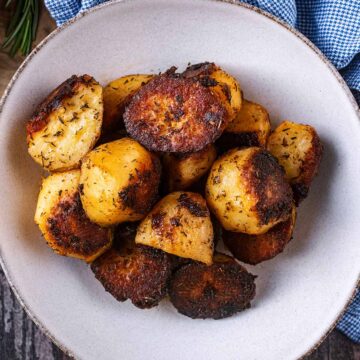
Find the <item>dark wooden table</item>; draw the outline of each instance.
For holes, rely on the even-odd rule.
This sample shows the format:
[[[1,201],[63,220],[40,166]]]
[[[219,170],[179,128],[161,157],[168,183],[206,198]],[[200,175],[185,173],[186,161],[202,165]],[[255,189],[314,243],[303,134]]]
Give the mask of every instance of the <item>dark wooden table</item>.
[[[51,342],[37,327],[29,318],[22,308],[12,292],[0,267],[0,360],[24,359],[29,360],[40,359],[38,360],[70,359],[65,355]],[[353,343],[338,331],[334,330],[314,353],[307,357],[306,360],[360,360],[360,346]],[[9,58],[5,53],[0,52],[0,95],[2,94],[9,80],[23,59],[20,57],[13,59]],[[45,9],[42,8],[37,43],[55,28],[55,24]],[[0,7],[0,43],[3,40],[5,25],[9,17],[9,13]]]

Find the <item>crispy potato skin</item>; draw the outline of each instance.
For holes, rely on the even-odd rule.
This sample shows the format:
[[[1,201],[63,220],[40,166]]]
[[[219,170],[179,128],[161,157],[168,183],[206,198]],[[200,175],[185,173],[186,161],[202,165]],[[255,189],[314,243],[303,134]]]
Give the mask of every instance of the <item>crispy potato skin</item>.
[[[73,170],[65,173],[60,173],[54,174],[43,180],[42,187],[39,196],[35,217],[35,221],[39,226],[49,246],[57,253],[61,255],[75,257],[90,262],[107,250],[111,245],[114,232],[110,229],[105,229],[91,222],[86,216],[81,204],[78,188],[80,174],[80,170]]]
[[[140,220],[144,217],[157,199],[158,187],[160,181],[161,165],[157,157],[149,152],[142,146],[134,140],[129,138],[122,139],[101,145],[89,153],[82,162],[80,179],[81,199],[86,214],[92,221],[102,226],[111,226],[123,222]]]
[[[135,239],[136,243],[158,248],[164,251],[178,256],[203,262],[211,265],[214,245],[213,240],[214,234],[209,211],[204,200],[199,194],[187,192],[175,192],[166,196],[158,202],[152,210],[140,224]]]
[[[110,82],[104,89],[104,116],[102,130],[103,133],[107,133],[115,130],[124,128],[124,125],[122,117],[126,106],[130,101],[132,96],[144,85],[152,79],[155,75],[145,74],[134,74],[121,77]]]
[[[296,217],[296,208],[294,204],[291,217],[287,220],[276,225],[267,232],[259,235],[248,235],[248,234],[224,231],[222,236],[224,243],[228,248],[235,258],[243,262],[253,265],[255,265],[259,263],[273,258],[277,255],[281,253],[292,238]]]
[[[233,77],[218,67],[209,77],[213,79],[218,82],[218,84],[221,88],[230,104],[230,109],[228,109],[229,113],[229,123],[231,123],[239,112],[242,106],[242,98],[240,86],[237,80]]]
[[[265,147],[270,133],[271,127],[269,115],[265,108],[260,105],[245,99],[242,104],[241,110],[238,113],[233,121],[229,123],[229,124],[222,135],[217,141],[217,146],[224,152],[232,148],[239,147],[247,147],[254,146]]]
[[[193,152],[198,151],[216,140],[221,134],[228,122],[228,115],[224,106],[217,94],[208,87],[195,79],[185,78],[175,73],[173,68],[164,74],[156,77],[140,89],[134,96],[126,108],[124,115],[125,126],[129,134],[150,150],[166,152]]]
[[[96,278],[101,282],[105,289],[119,301],[123,301],[130,299],[134,305],[140,308],[150,308],[156,306],[166,296],[168,283],[171,275],[172,267],[172,260],[170,256],[163,251],[134,243],[134,237],[135,233],[129,228],[120,227],[116,232],[114,247],[97,259],[91,266]]]
[[[286,220],[290,215],[292,204],[292,193],[291,188],[285,179],[283,170],[276,160],[270,153],[263,149],[254,147],[243,149],[235,149],[231,150],[215,161],[209,175],[206,186],[206,198],[210,209],[226,230],[251,234],[262,234],[278,223]]]
[[[216,158],[216,150],[213,144],[210,144],[203,149],[194,153],[178,153],[180,154],[172,153],[167,153],[162,157],[162,161],[167,191],[169,192],[182,190],[186,190],[199,180],[204,175],[208,172]]]
[[[76,76],[74,75],[63,83],[57,88],[40,104],[32,117],[26,126],[27,134],[28,151],[35,161],[41,165],[47,170],[52,171],[62,171],[78,167],[81,159],[94,146],[100,135],[103,116],[102,87],[90,75]]]
[[[204,63],[199,63],[191,65],[188,66],[182,74],[183,77],[188,78],[200,78],[205,76],[209,76],[215,71],[219,69],[218,66],[214,63],[206,62],[202,62]]]
[[[268,145],[268,149],[278,160],[285,170],[287,179],[290,183],[293,189],[295,202],[298,204],[307,196],[313,179],[316,175],[322,158],[323,148],[319,137],[314,128],[308,125],[299,124],[288,121],[283,121],[272,133],[269,138]]]
[[[211,87],[212,90],[216,92],[221,99],[227,110],[228,114],[229,123],[231,123],[242,107],[242,97],[240,85],[237,80],[213,63],[206,62],[202,63],[196,64],[190,66],[184,71],[182,75],[187,78],[193,78]]]
[[[231,316],[237,312],[244,310],[250,307],[250,301],[255,297],[255,289],[254,276],[248,272],[232,258],[223,254],[214,255],[214,263],[210,266],[194,262],[186,265],[177,270],[171,279],[169,289],[170,300],[177,310],[182,314],[194,319],[200,318],[203,319],[208,318],[219,319]]]

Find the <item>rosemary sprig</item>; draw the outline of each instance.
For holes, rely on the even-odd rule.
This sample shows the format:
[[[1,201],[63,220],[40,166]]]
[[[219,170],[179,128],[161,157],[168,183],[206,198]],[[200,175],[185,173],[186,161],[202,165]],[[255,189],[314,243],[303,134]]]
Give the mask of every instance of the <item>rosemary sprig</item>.
[[[30,52],[32,43],[36,37],[39,15],[39,0],[17,0],[15,6],[14,12],[11,18],[11,20],[8,26],[6,36],[2,45],[2,48],[9,49],[9,53],[12,57],[19,52],[25,56]],[[13,0],[7,0],[5,4],[6,8],[10,6]]]

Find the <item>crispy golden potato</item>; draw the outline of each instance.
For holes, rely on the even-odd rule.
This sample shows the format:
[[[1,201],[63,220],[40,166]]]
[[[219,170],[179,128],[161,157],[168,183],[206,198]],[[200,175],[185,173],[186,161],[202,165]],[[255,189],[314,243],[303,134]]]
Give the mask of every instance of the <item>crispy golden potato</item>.
[[[81,204],[78,187],[79,186],[80,170],[73,170],[65,172],[53,174],[43,180],[38,200],[35,216],[35,220],[49,246],[58,254],[78,258],[90,262],[100,255],[110,247],[112,243],[113,233],[112,229],[105,229],[91,222],[86,216]]]
[[[209,175],[206,186],[206,197],[208,206],[226,230],[251,234],[262,234],[278,223],[287,219],[290,215],[292,204],[292,191],[284,176],[284,171],[273,156],[265,150],[257,147],[251,147],[244,149],[235,149],[231,150],[215,161]]]
[[[254,265],[273,258],[282,252],[291,239],[295,225],[296,215],[296,208],[294,204],[293,207],[292,214],[289,219],[274,226],[266,233],[258,235],[252,235],[236,232],[223,231],[223,241],[235,258],[243,262]]]
[[[157,248],[180,257],[188,258],[210,264],[212,263],[213,247],[213,229],[209,211],[206,206],[206,202],[199,194],[187,192],[174,192],[161,199],[147,216],[140,224],[135,239],[136,243],[146,245]]]
[[[83,159],[81,168],[80,187],[81,200],[87,216],[94,222],[102,226],[109,226],[128,221],[136,221],[142,219],[151,208],[157,198],[161,170],[160,163],[157,157],[149,152],[135,140],[128,138],[121,139],[101,145],[92,151]]]
[[[254,298],[256,289],[254,281],[255,277],[248,272],[231,257],[221,254],[214,255],[214,263],[209,266],[194,262],[184,266],[177,270],[171,279],[169,287],[169,293],[171,302],[180,313],[192,318],[208,318],[219,319],[231,316],[237,312],[244,310],[250,307],[250,301]]]
[[[231,93],[228,85],[224,83],[219,82],[212,77],[212,74],[219,70],[219,67],[213,63],[206,62],[188,66],[186,69],[181,75],[183,77],[189,79],[200,82],[204,86],[208,88],[218,97],[220,101],[223,105],[226,110],[227,116],[227,123],[231,122],[234,118],[235,114],[234,110],[231,105]]]
[[[223,86],[224,84],[227,88],[226,93],[227,98],[230,102],[231,107],[232,111],[230,117],[230,124],[236,116],[240,110],[242,106],[242,98],[240,86],[237,80],[233,77],[221,69],[219,68],[213,72],[210,76],[213,79]]]
[[[318,171],[322,155],[323,148],[318,135],[313,127],[307,125],[299,124],[288,121],[284,121],[273,131],[269,138],[267,148],[278,160],[285,170],[286,178],[292,186],[295,200],[298,203],[307,196],[311,183]]]
[[[166,152],[196,152],[213,142],[219,137],[229,121],[228,114],[222,101],[218,95],[208,87],[195,79],[183,77],[175,72],[176,68],[172,68],[164,74],[156,77],[143,86],[132,98],[123,115],[126,129],[132,137],[151,150]]]
[[[265,108],[260,105],[244,99],[241,109],[233,121],[228,126],[220,138],[218,139],[217,144],[222,151],[226,151],[232,148],[239,147],[243,147],[256,146],[265,147],[270,133],[271,127],[269,115]]]
[[[154,77],[154,75],[144,74],[133,74],[124,76],[110,82],[104,89],[104,110],[103,131],[106,132],[124,127],[122,116],[126,106],[129,102],[132,96],[137,91]]]
[[[228,112],[229,116],[229,122],[233,121],[235,117],[240,110],[242,105],[242,97],[240,85],[237,80],[213,63],[206,62],[189,66],[183,73],[183,77],[196,79],[217,93],[220,97]]]
[[[164,172],[166,187],[169,192],[180,190],[185,190],[195,183],[204,175],[208,172],[216,158],[216,151],[214,145],[210,144],[203,149],[194,153],[168,153],[164,154],[162,161]]]
[[[47,170],[52,171],[61,171],[78,167],[82,158],[93,148],[100,135],[103,116],[102,87],[90,75],[76,76],[74,75],[63,83],[57,88],[41,103],[33,116],[26,126],[27,134],[28,151],[35,161],[41,165]]]
[[[119,301],[123,301],[130,299],[134,305],[140,308],[150,308],[158,305],[160,301],[167,293],[167,286],[171,275],[172,267],[172,260],[170,256],[163,251],[142,245],[135,245],[134,240],[135,232],[127,226],[121,227],[116,230],[114,247],[92,263],[91,268],[97,279],[101,282],[105,289]]]

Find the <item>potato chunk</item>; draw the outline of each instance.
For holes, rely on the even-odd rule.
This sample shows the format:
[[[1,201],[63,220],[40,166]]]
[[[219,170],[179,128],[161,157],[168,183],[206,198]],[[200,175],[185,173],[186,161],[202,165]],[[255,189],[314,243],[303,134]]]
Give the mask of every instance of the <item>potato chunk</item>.
[[[273,258],[282,252],[291,239],[295,225],[296,215],[296,208],[294,204],[293,207],[292,214],[289,219],[274,226],[266,233],[258,235],[252,235],[236,232],[223,231],[223,241],[235,258],[243,262],[254,265]]]
[[[231,316],[237,312],[244,310],[250,307],[250,301],[254,298],[256,289],[254,281],[255,277],[248,272],[231,257],[221,254],[214,255],[214,263],[209,266],[195,262],[185,265],[176,271],[170,282],[169,293],[171,302],[180,313],[192,318],[208,318],[219,319]]]
[[[110,82],[104,89],[104,110],[103,131],[106,132],[124,127],[122,116],[125,110],[125,106],[129,103],[131,96],[154,77],[154,75],[142,74],[133,74],[124,76]]]
[[[92,151],[83,159],[80,178],[81,200],[86,214],[92,221],[102,226],[109,226],[128,221],[137,221],[144,217],[157,199],[158,187],[160,179],[160,163],[157,157],[149,152],[135,140],[128,138],[121,139],[101,145]]]
[[[292,186],[294,193],[294,197],[297,203],[298,203],[307,196],[312,181],[318,171],[322,155],[323,148],[318,135],[313,127],[288,121],[284,121],[276,128],[270,136],[268,142],[268,149],[278,160],[285,170],[286,177]]]
[[[152,210],[140,224],[135,239],[136,243],[146,245],[157,248],[169,253],[182,257],[200,261],[208,264],[212,264],[213,246],[213,229],[209,211],[206,206],[206,202],[199,194],[187,192],[175,192],[166,196],[158,202]]]
[[[180,190],[185,190],[195,183],[204,175],[208,172],[216,158],[216,151],[214,145],[210,144],[200,151],[193,153],[167,153],[163,156],[162,161],[163,164],[166,187],[169,192]]]
[[[50,94],[39,106],[32,118],[27,124],[27,136],[28,150],[33,159],[47,170],[52,171],[61,171],[79,167],[80,161],[94,146],[100,135],[103,116],[102,87],[90,75],[76,76],[74,75],[63,83]]]
[[[35,220],[49,246],[58,254],[78,258],[90,262],[100,255],[110,247],[112,243],[113,233],[112,229],[105,229],[91,222],[86,216],[81,204],[78,187],[79,186],[80,170],[72,170],[66,172],[53,174],[43,180],[36,209]]]
[[[183,77],[175,73],[176,68],[172,68],[164,74],[156,77],[143,86],[134,96],[127,107],[123,116],[127,132],[134,138],[149,149],[154,151],[171,152],[193,152],[198,151],[216,140],[227,125],[229,120],[225,106],[219,96],[207,86],[195,79]]]
[[[273,156],[265,150],[257,147],[251,147],[244,149],[235,149],[231,150],[215,161],[209,175],[206,186],[206,198],[210,209],[226,230],[251,234],[262,234],[278,223],[287,219],[290,215],[292,204],[292,191],[284,176],[284,171]]]
[[[239,112],[242,106],[242,98],[240,86],[237,80],[232,76],[223,70],[218,67],[215,71],[210,74],[210,77],[216,81],[221,85],[225,85],[227,87],[226,94],[232,108],[232,112],[230,116],[230,124]]]
[[[265,108],[260,105],[244,99],[241,109],[233,121],[228,126],[220,138],[218,139],[217,144],[223,152],[232,148],[239,147],[243,147],[256,146],[265,147],[271,128],[269,115]]]
[[[228,112],[229,120],[231,123],[242,107],[242,97],[240,85],[237,80],[219,67],[213,63],[205,62],[203,63],[195,64],[187,67],[187,68],[182,75],[187,78],[191,78],[196,79],[209,87],[219,95]]]
[[[105,289],[119,301],[123,301],[130,299],[134,305],[140,308],[150,308],[158,305],[160,301],[167,293],[167,286],[171,275],[172,265],[172,260],[170,256],[163,251],[142,245],[135,245],[134,240],[135,232],[133,232],[126,227],[120,226],[116,231],[115,236],[114,247],[92,263],[91,268],[97,279],[101,282]]]

